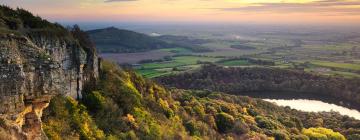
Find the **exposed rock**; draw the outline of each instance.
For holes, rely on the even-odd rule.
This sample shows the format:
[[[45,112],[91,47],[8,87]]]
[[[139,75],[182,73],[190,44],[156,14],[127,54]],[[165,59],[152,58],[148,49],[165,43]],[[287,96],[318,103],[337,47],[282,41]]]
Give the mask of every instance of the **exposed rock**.
[[[6,34],[0,36],[0,139],[47,139],[43,133],[41,127],[41,120],[42,110],[46,108],[52,96],[60,94],[70,96],[74,98],[80,98],[84,83],[95,80],[98,76],[98,59],[96,53],[87,49],[83,46],[80,46],[76,39],[64,39],[52,37],[39,36],[26,36],[20,35]]]

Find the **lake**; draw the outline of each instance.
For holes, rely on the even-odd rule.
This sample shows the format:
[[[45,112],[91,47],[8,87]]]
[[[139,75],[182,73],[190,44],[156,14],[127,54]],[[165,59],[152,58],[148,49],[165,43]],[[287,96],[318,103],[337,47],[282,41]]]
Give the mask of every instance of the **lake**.
[[[360,120],[360,105],[355,103],[351,101],[344,100],[337,98],[326,96],[326,94],[322,95],[308,93],[286,92],[246,92],[244,93],[240,93],[237,95],[250,96],[248,97],[259,98],[271,102],[275,103],[280,106],[289,106],[290,108],[299,110],[307,112],[320,112],[324,111],[326,112],[333,111],[338,112],[343,115],[345,115],[356,118],[356,119]]]
[[[354,118],[360,120],[360,112],[354,109],[351,109],[341,106],[317,100],[301,99],[262,99],[266,101],[272,102],[280,106],[289,106],[290,108],[299,110],[307,112],[320,112],[324,111],[327,112],[332,111],[339,112],[340,114],[349,116]]]

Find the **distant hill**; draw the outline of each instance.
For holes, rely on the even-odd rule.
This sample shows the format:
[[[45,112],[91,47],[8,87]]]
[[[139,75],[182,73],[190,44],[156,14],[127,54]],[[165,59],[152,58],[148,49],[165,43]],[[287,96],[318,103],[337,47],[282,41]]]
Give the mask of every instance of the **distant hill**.
[[[173,47],[171,44],[166,42],[147,35],[127,30],[118,29],[114,27],[109,28],[92,30],[87,32],[92,40],[95,42],[99,51],[102,52],[122,53],[139,52],[151,50],[156,49]]]
[[[113,27],[108,28],[92,30],[87,32],[92,40],[94,41],[96,45],[98,50],[103,53],[123,53],[142,52],[156,49],[177,47],[186,48],[191,50],[195,52],[199,52],[210,51],[210,50],[203,47],[199,46],[199,41],[190,42],[194,40],[185,39],[182,37],[173,36],[170,38],[166,36],[154,37],[145,34],[139,33],[132,31],[120,29]],[[184,42],[179,42],[182,40]]]

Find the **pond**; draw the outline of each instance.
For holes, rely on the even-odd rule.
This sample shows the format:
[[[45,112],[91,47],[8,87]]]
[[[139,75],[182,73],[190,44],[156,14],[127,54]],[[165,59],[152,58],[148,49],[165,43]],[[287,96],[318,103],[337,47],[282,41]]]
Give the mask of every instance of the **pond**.
[[[360,112],[354,109],[351,109],[341,106],[317,100],[301,99],[262,99],[266,101],[272,102],[280,106],[289,106],[290,108],[299,110],[307,112],[321,112],[323,111],[328,112],[332,111],[339,112],[340,114],[349,116],[354,118],[360,120]]]

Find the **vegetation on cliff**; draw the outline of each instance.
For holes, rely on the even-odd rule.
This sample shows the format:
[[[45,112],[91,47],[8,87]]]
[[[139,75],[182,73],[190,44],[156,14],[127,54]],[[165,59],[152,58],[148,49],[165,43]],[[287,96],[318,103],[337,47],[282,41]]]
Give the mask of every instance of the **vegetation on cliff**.
[[[66,103],[69,98],[58,97],[54,99],[45,113],[44,122],[45,133],[49,136],[66,136],[68,131],[85,139],[222,139],[274,139],[279,140],[294,139],[298,140],[321,139],[334,139],[338,140],[359,138],[359,130],[360,121],[339,114],[334,112],[308,113],[277,106],[271,103],[262,100],[216,92],[174,89],[167,89],[140,76],[132,71],[127,70],[123,70],[115,64],[104,62],[101,69],[100,79],[97,85],[84,93],[84,98],[78,102],[76,106],[81,109],[67,109],[65,108],[70,106],[60,107],[65,109],[58,109],[56,102],[62,101]],[[67,117],[62,116],[58,111],[65,112],[73,111],[78,112],[84,111],[83,119],[82,123],[78,123],[73,116],[79,113],[72,113]],[[53,127],[52,122],[61,122],[62,126],[67,126],[67,130],[57,127]],[[81,130],[88,130],[89,135],[85,135]],[[73,108],[75,103],[71,102]]]
[[[34,16],[33,14],[26,10],[19,8],[15,10],[9,7],[0,5],[0,33],[5,34],[11,33],[15,35],[23,34],[28,35],[36,36],[37,35],[44,35],[58,37],[64,37],[69,36],[69,32],[63,27],[59,24],[56,23],[54,24],[47,21],[38,16]]]

